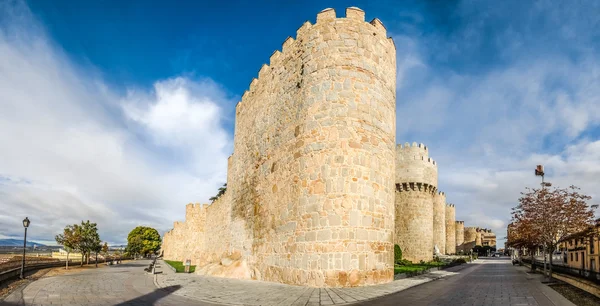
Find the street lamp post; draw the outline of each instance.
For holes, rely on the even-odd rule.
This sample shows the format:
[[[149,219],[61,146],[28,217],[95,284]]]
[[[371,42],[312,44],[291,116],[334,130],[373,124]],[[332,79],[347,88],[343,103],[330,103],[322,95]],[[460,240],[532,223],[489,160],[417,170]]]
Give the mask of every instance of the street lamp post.
[[[25,263],[26,245],[27,229],[30,224],[30,221],[27,216],[23,221],[23,225],[25,230],[24,239],[23,256],[22,260],[22,264],[20,273],[20,277],[21,279],[25,278],[23,276]]]
[[[541,176],[542,180],[541,184],[542,188],[542,191],[545,191],[545,187],[551,186],[551,183],[547,182],[544,182],[544,169],[543,165],[537,165],[536,169],[535,170],[535,175],[537,176]],[[543,247],[544,267],[544,276],[547,277],[547,266],[546,268],[547,263],[546,254],[547,253],[546,244],[544,243]],[[545,193],[543,193],[544,198],[545,197]]]

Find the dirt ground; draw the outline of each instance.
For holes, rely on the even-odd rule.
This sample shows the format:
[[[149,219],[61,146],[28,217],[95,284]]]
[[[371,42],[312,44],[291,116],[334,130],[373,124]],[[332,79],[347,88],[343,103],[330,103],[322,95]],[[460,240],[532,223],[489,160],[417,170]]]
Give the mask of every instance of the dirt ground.
[[[577,306],[595,306],[600,305],[600,298],[597,297],[585,291],[571,285],[564,283],[560,283],[558,284],[550,285],[550,287],[562,295]]]
[[[4,282],[0,283],[0,301],[3,299],[16,289],[23,285],[30,283],[41,278],[67,274],[79,272],[91,269],[96,269],[95,265],[93,264],[81,266],[77,264],[78,265],[73,266],[69,266],[67,271],[64,266],[62,267],[58,267],[42,269],[26,273],[25,279],[16,279],[8,280]],[[104,264],[98,264],[98,269],[108,267]]]

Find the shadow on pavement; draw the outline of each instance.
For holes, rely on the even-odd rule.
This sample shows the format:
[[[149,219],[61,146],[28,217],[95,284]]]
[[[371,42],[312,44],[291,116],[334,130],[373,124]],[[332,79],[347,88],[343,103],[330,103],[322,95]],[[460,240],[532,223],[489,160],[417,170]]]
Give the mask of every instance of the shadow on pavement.
[[[180,289],[183,286],[177,285],[172,285],[174,286],[169,286],[161,289],[157,289],[152,292],[141,296],[118,304],[114,304],[115,306],[144,305],[153,305],[159,300],[167,296]],[[23,300],[16,303],[12,303],[0,301],[0,306],[17,306],[26,305]]]
[[[135,305],[154,305],[154,303],[168,295],[178,290],[183,286],[180,285],[174,285],[163,288],[154,290],[153,292],[144,295],[122,303],[116,304],[116,306]]]

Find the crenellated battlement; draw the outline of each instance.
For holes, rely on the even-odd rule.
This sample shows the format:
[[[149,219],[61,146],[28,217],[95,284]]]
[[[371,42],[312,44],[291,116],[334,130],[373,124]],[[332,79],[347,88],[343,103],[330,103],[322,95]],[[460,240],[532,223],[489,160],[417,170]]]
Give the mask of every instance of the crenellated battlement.
[[[454,221],[458,224],[463,224],[464,226],[464,221]]]
[[[437,162],[429,157],[428,147],[424,145],[425,144],[413,142],[411,146],[410,142],[403,145],[399,144],[396,145],[396,183],[411,182],[422,182],[437,186],[438,176]]]
[[[421,191],[426,193],[435,194],[438,188],[434,186],[426,183],[412,182],[408,182],[410,183],[397,183],[396,186],[396,191],[398,192],[417,191]]]
[[[353,32],[363,33],[364,29],[356,28],[356,24],[361,23],[369,26],[373,36],[380,36],[386,47],[395,50],[395,45],[392,38],[387,36],[387,30],[381,21],[376,18],[369,22],[365,22],[365,12],[357,7],[348,7],[346,11],[346,16],[337,18],[334,8],[327,8],[317,14],[315,25],[306,20],[297,30],[295,38],[290,36],[283,41],[281,51],[275,50],[269,58],[269,62],[262,65],[256,78],[253,78],[236,107],[237,111],[242,111],[245,106],[253,100],[252,96],[267,84],[278,82],[277,77],[288,71],[290,63],[293,59],[301,58],[298,67],[294,67],[297,71],[295,76],[298,80],[297,85],[299,89],[302,85],[302,77],[318,69],[324,68],[317,65],[313,67],[305,66],[304,60],[312,54],[321,56],[327,46],[327,42],[335,37],[331,31],[324,30],[324,26],[334,26],[337,31],[345,25],[349,28],[348,32]],[[348,42],[348,45],[334,46],[341,51],[345,47],[350,47],[359,44]],[[368,68],[359,66],[369,64],[364,62],[356,62],[352,64],[362,69]],[[320,44],[313,43],[319,40],[323,40]],[[380,60],[372,58],[375,64]],[[315,38],[320,35],[321,39]]]
[[[427,146],[422,143],[419,143],[413,142],[412,145],[408,142],[407,141],[404,145],[400,144],[396,144],[397,148],[404,149],[410,149],[419,148],[423,150],[424,151],[428,151]]]
[[[420,161],[428,163],[430,163],[435,166],[437,167],[436,161],[429,157],[420,155],[410,155],[412,156],[401,155],[401,160],[412,161],[412,160],[416,161]]]
[[[446,204],[446,207],[455,208],[455,205],[453,204],[448,203],[450,204]]]
[[[438,192],[439,197],[440,196],[444,196],[445,198],[445,192],[439,191]]]

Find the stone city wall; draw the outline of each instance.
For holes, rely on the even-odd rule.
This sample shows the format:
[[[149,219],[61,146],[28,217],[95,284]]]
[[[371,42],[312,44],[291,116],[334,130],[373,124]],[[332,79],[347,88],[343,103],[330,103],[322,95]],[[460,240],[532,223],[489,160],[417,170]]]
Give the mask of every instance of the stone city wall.
[[[395,243],[399,245],[402,251],[403,258],[413,262],[430,261],[433,259],[433,197],[436,191],[435,187],[427,184],[417,183],[406,183],[402,184],[397,184],[396,205],[396,228]]]
[[[456,254],[456,233],[455,229],[456,225],[455,220],[455,206],[452,204],[447,204],[445,210],[446,232],[446,254]]]
[[[404,258],[414,262],[433,260],[434,214],[434,197],[437,193],[437,185],[438,175],[436,162],[428,156],[428,150],[425,145],[414,142],[396,146],[396,173],[395,180],[396,184],[395,213],[396,217],[395,226],[395,243],[399,245],[402,250]]]
[[[446,197],[444,192],[439,192],[435,194],[433,205],[433,245],[438,247],[441,254],[446,254],[446,226],[445,217]]]
[[[337,18],[333,8],[318,13],[315,25],[307,22],[298,29],[296,37],[285,40],[282,50],[274,52],[268,65],[263,66],[236,108],[234,152],[228,163],[228,186],[225,195],[207,208],[204,249],[197,257],[199,262],[205,265],[196,270],[203,274],[229,276],[322,287],[358,286],[389,282],[393,279],[393,248],[394,214],[396,65],[395,46],[380,21],[375,19],[369,23],[364,21],[364,11],[348,7],[345,18]],[[165,236],[166,246],[173,245],[176,250],[165,254],[182,257],[179,250],[190,250],[172,241],[185,236],[185,230],[178,225]]]
[[[470,252],[471,249],[475,247],[476,243],[477,232],[477,228],[475,227],[465,227],[464,230],[464,236],[463,251],[466,253]]]
[[[464,253],[464,229],[465,229],[464,225],[464,221],[456,221],[455,223],[456,251],[457,254]]]

